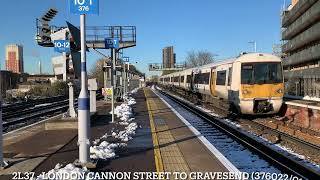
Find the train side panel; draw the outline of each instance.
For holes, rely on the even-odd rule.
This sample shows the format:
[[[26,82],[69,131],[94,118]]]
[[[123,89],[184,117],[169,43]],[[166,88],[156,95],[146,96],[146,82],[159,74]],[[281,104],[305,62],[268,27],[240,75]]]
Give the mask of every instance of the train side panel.
[[[228,88],[229,90],[228,83],[228,75],[230,64],[222,64],[224,65],[217,66],[216,69],[216,78],[215,91],[215,95],[220,99],[228,100]]]
[[[239,90],[240,85],[240,81],[241,67],[241,63],[237,61],[235,61],[232,65],[232,70],[231,85],[228,94],[228,99],[231,105],[232,106],[237,109],[238,112],[240,112],[240,88]]]

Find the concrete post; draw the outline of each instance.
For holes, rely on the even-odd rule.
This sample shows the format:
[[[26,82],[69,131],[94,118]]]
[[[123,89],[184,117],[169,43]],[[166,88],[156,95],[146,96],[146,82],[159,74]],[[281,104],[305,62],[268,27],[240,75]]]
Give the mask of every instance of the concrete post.
[[[63,82],[66,82],[67,80],[67,69],[64,69],[63,76]],[[66,52],[64,52],[62,53],[63,57],[66,57]],[[67,60],[67,62],[68,62],[68,61]],[[67,66],[66,65],[66,67],[67,67]]]
[[[97,82],[96,79],[89,79],[88,82],[88,88],[90,92],[90,114],[93,113],[93,114],[96,113],[96,92],[98,88],[97,86]]]
[[[123,89],[123,99],[125,97],[126,93],[126,69],[124,68],[126,68],[125,64],[127,63],[123,62],[123,69],[122,80],[123,84],[122,82],[123,86],[122,85]]]
[[[69,89],[69,116],[73,118],[77,117],[77,115],[75,111],[74,104],[74,90],[73,83],[71,82],[68,83]]]
[[[85,28],[85,15],[83,14],[81,15],[80,16],[80,24],[81,46],[81,89],[80,94],[78,100],[78,133],[79,155],[79,162],[85,164],[83,163],[88,163],[90,160],[89,148],[90,146],[90,136],[89,132],[90,126],[90,113],[88,91],[87,73],[86,66],[86,40],[85,35],[86,37]]]
[[[127,69],[126,77],[127,79],[127,83],[126,92],[128,93],[130,91],[129,88],[130,79],[129,74],[130,67],[130,63],[128,61],[127,66],[128,64]]]
[[[96,113],[96,91],[94,90],[90,90],[90,113]]]
[[[107,76],[108,78],[107,74],[108,72],[106,68],[104,72],[103,71],[104,85],[104,89],[108,88],[107,87]],[[104,97],[105,102],[106,101],[108,100],[107,95],[104,96]],[[104,66],[107,66],[107,64],[108,63],[104,62]]]
[[[114,108],[115,104],[115,93],[117,80],[116,77],[116,49],[113,48],[112,51],[112,78],[113,76],[112,81],[112,123],[116,122],[115,121],[114,111],[115,107]]]

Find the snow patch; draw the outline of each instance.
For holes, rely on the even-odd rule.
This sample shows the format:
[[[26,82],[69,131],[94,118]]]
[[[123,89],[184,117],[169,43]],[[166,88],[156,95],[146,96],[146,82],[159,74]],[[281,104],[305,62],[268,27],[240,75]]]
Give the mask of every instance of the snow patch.
[[[138,92],[137,91],[141,88],[137,88],[133,89],[131,92],[130,90],[130,94],[134,94]]]
[[[132,113],[132,109],[128,104],[124,103],[122,103],[122,104],[116,107],[114,111],[115,115],[119,118],[120,118],[121,121],[128,121],[131,117],[132,119],[133,114]],[[109,113],[112,114],[112,111]]]
[[[302,97],[304,96],[299,96],[285,95],[284,97],[292,99],[305,100],[311,101],[315,101],[320,102],[320,98],[314,97],[307,96],[309,95]]]
[[[52,104],[53,103],[43,103],[45,104],[40,104],[34,106],[37,107],[48,106]]]
[[[95,145],[90,147],[90,158],[93,159],[101,159],[105,160],[107,159],[114,158],[116,156],[115,151],[115,149],[121,147],[125,147],[126,145],[127,144],[119,143],[108,143],[107,141],[103,141],[97,146]]]
[[[115,114],[120,120],[119,125],[126,125],[123,131],[116,132],[112,129],[111,133],[106,133],[102,136],[100,138],[96,139],[92,142],[93,146],[90,146],[90,159],[101,159],[105,160],[110,159],[116,157],[115,149],[125,147],[128,145],[125,143],[110,143],[106,141],[108,137],[113,137],[119,139],[123,142],[126,142],[132,139],[135,134],[138,127],[137,123],[131,121],[135,120],[134,119],[131,106],[137,103],[136,102],[135,99],[129,96],[125,96],[125,102],[115,108]],[[81,169],[72,164],[69,164],[62,168],[62,164],[57,164],[54,169],[50,170],[47,174],[42,174],[36,178],[40,180],[48,179],[48,174],[56,173],[57,174],[61,173],[66,174],[66,173],[71,174],[83,174],[89,172],[85,167]],[[139,88],[137,88],[130,92],[132,94],[136,93]],[[112,114],[112,112],[109,113]]]
[[[132,136],[135,135],[136,130],[138,127],[137,123],[133,122],[131,123],[127,126],[126,125],[125,130],[121,131],[118,132],[120,133],[113,132],[112,135],[113,137],[121,140],[122,141],[126,142],[132,139]]]
[[[232,121],[228,119],[223,119],[230,124],[231,124],[239,128],[241,127],[241,125]]]

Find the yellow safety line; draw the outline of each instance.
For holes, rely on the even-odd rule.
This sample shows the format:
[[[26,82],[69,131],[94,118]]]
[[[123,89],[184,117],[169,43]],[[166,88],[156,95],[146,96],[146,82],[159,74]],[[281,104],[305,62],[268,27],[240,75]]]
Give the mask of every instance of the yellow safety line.
[[[148,111],[149,116],[150,124],[152,135],[153,145],[154,149],[154,153],[156,168],[157,172],[164,172],[163,162],[161,156],[159,147],[158,138],[156,133],[155,124],[154,126],[154,121],[149,101],[146,95],[146,91],[144,87],[144,92],[146,99]]]

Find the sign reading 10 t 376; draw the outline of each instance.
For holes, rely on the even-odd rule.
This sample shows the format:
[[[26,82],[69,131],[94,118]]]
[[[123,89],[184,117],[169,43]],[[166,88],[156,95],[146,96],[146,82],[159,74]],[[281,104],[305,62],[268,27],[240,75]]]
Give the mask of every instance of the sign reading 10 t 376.
[[[55,40],[54,43],[54,51],[57,52],[62,53],[64,52],[69,53],[70,51],[70,42],[66,40]]]
[[[70,13],[75,14],[99,14],[99,0],[69,0],[70,12]]]

